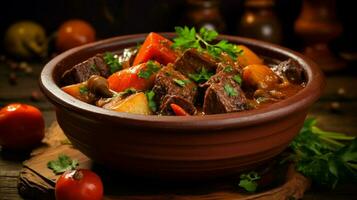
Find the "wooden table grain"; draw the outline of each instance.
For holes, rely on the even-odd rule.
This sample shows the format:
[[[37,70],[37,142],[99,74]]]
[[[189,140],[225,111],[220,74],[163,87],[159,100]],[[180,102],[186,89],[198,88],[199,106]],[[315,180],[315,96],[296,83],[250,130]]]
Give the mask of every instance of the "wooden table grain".
[[[320,99],[310,110],[309,115],[317,118],[320,127],[327,130],[343,132],[352,135],[357,135],[357,71],[352,64],[349,68],[341,72],[330,74],[326,77],[327,83],[323,96]],[[0,107],[12,102],[18,102],[30,104],[40,108],[44,116],[47,127],[55,120],[55,115],[53,106],[43,97],[34,101],[31,97],[32,93],[36,92],[40,92],[38,85],[38,77],[43,65],[38,63],[30,63],[33,69],[32,74],[26,74],[18,72],[18,79],[16,85],[11,85],[8,80],[9,75],[12,71],[6,63],[0,63]],[[19,153],[8,152],[0,149],[0,200],[17,200],[22,199],[17,190],[17,181],[20,170],[22,166],[22,162],[29,157],[28,153],[19,154]],[[309,200],[336,200],[357,199],[357,185],[341,185],[333,191],[314,187],[306,193],[304,199]]]

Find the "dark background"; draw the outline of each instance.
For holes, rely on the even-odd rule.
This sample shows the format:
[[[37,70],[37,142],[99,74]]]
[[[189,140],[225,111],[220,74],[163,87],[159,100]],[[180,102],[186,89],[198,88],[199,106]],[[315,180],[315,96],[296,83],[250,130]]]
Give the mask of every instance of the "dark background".
[[[174,26],[179,25],[183,25],[183,19],[187,8],[185,0],[63,0],[59,1],[39,0],[7,0],[2,2],[0,10],[0,38],[3,38],[4,32],[9,25],[17,21],[27,19],[36,21],[45,27],[48,35],[54,32],[62,22],[68,19],[75,18],[85,19],[91,23],[96,29],[98,38],[105,38],[124,34],[139,33],[154,31],[173,31]],[[344,28],[344,33],[332,43],[333,49],[356,50],[357,41],[356,38],[357,33],[354,29],[356,22],[357,16],[354,5],[356,1],[338,0],[336,8],[338,17]],[[301,42],[294,34],[293,28],[294,22],[300,12],[302,0],[276,0],[275,10],[283,26],[284,41],[283,45],[296,49],[299,49]],[[243,13],[244,5],[244,0],[221,0],[220,6],[222,15],[226,24],[225,34],[240,35],[237,32],[237,23]],[[110,13],[112,17],[113,21],[108,18],[106,13]]]

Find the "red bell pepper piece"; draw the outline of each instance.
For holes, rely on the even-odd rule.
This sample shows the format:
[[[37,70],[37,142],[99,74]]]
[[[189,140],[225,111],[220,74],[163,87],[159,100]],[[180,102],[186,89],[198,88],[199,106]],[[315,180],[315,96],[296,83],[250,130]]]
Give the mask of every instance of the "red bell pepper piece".
[[[108,84],[110,89],[115,91],[117,92],[121,92],[129,88],[133,88],[137,90],[142,91],[149,89],[153,86],[155,78],[155,76],[161,67],[159,63],[153,61],[149,61],[149,62],[144,63],[128,68],[122,70],[115,73],[108,77]],[[147,66],[152,65],[149,67]]]
[[[167,65],[168,63],[172,63],[176,60],[177,56],[176,52],[171,48],[172,44],[172,42],[171,41],[156,33],[152,32],[146,37],[146,38],[134,60],[133,64],[134,66],[147,61],[150,60],[154,60],[164,65]]]
[[[183,108],[176,104],[173,103],[171,104],[170,105],[176,116],[189,116],[189,115]]]

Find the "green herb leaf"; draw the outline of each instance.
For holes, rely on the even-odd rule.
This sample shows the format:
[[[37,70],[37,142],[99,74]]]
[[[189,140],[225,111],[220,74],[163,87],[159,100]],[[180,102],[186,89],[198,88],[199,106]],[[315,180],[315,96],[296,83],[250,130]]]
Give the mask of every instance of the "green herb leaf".
[[[230,85],[229,84],[225,84],[224,87],[224,89],[228,96],[232,97],[233,96],[237,96],[238,94],[238,93],[235,88],[234,88]]]
[[[324,131],[316,126],[316,119],[306,119],[303,127],[298,135],[294,139],[290,146],[293,151],[293,160],[295,161],[296,169],[307,177],[309,177],[316,183],[334,188],[340,181],[357,181],[357,138],[340,133]],[[349,141],[351,143],[345,143]]]
[[[251,192],[255,192],[258,186],[257,182],[255,182],[261,178],[256,172],[252,171],[247,174],[242,174],[240,175],[240,179],[239,186],[245,189],[246,191]]]
[[[90,68],[94,71],[97,72],[98,70],[96,64],[92,64],[91,66],[90,64]]]
[[[89,89],[85,86],[81,86],[79,89],[80,94],[83,95],[87,95],[89,91]]]
[[[149,91],[148,91],[145,93],[149,104],[150,109],[154,112],[156,112],[157,108],[157,106],[154,100],[155,93],[153,93],[155,92],[151,90]]]
[[[207,30],[206,28],[202,27],[200,30],[200,34],[203,40],[208,41],[206,42],[211,42],[213,40],[217,38],[218,34],[216,31],[212,30]]]
[[[169,77],[173,75],[169,72],[165,72],[165,75]]]
[[[215,58],[219,58],[223,52],[227,53],[233,60],[236,60],[238,55],[242,53],[242,51],[237,45],[229,43],[225,40],[222,40],[215,44],[208,43],[211,42],[217,38],[218,34],[217,32],[212,30],[208,30],[205,28],[200,29],[198,34],[193,26],[191,29],[186,26],[184,28],[180,27],[174,27],[177,34],[177,37],[173,39],[174,41],[173,48],[178,48],[183,49],[194,48],[199,51],[203,51],[203,50],[207,52]]]
[[[183,48],[181,49],[195,48],[200,49],[201,47],[199,43],[200,42],[196,40],[196,31],[194,27],[193,26],[190,30],[186,25],[184,28],[180,27],[175,27],[175,32],[177,33],[178,37],[174,38],[174,43],[172,47],[175,48]]]
[[[72,160],[69,156],[62,154],[60,155],[59,155],[57,160],[53,160],[48,162],[47,165],[48,168],[54,170],[52,171],[56,174],[60,174],[68,170],[72,170],[76,168],[78,164],[78,161],[76,160]]]
[[[235,75],[231,78],[237,83],[240,85],[241,85],[242,81],[241,76],[238,74]]]
[[[227,65],[223,70],[223,71],[228,73],[233,71],[233,67],[229,65]]]
[[[137,90],[134,88],[128,88],[123,91],[116,94],[118,95],[121,96],[129,96],[129,95],[137,93]]]
[[[139,71],[138,76],[141,78],[147,79],[151,77],[151,75],[155,73],[160,70],[160,67],[153,61],[149,60],[146,64],[146,68]]]
[[[175,79],[174,77],[173,81],[178,85],[181,87],[183,87],[188,83],[191,81],[187,80]]]
[[[106,52],[104,55],[104,60],[109,67],[110,68],[110,72],[113,73],[114,73],[122,69],[122,65],[119,61],[117,57],[111,52]]]
[[[209,72],[205,69],[207,68],[202,67],[200,73],[192,74],[190,74],[187,76],[197,83],[200,83],[205,82],[214,74]]]

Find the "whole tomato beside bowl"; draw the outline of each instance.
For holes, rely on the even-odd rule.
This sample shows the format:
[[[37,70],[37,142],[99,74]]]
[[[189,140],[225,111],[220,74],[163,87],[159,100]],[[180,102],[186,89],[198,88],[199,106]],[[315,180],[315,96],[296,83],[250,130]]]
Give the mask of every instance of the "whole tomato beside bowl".
[[[0,110],[0,146],[7,149],[16,150],[28,149],[33,147],[39,144],[44,136],[45,123],[40,110],[33,106],[24,104],[16,103],[7,105]]]
[[[61,175],[57,181],[55,188],[55,192],[56,200],[101,200],[103,196],[103,185],[101,180],[99,176],[93,172],[89,170],[85,169],[78,169],[73,171],[68,171]]]
[[[83,20],[76,19],[72,19],[65,22],[60,26],[58,30],[56,39],[55,44],[58,51],[62,52],[69,49],[85,44],[90,43],[95,41],[95,39],[96,33],[94,28],[87,22]]]

